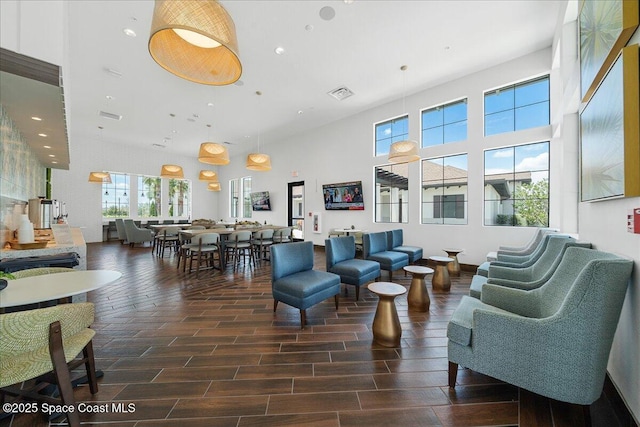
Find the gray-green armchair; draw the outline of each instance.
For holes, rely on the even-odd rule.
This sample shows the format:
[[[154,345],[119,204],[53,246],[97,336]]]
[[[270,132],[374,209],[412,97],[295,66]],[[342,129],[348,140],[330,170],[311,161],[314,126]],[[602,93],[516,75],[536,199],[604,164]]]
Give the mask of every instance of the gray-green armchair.
[[[448,329],[449,387],[455,387],[458,365],[496,378],[549,398],[580,405],[590,405],[601,395],[609,354],[634,262],[608,253],[584,248],[570,247],[552,277],[540,288],[528,291],[487,284],[482,291],[482,301],[465,295],[453,314]]]
[[[153,243],[154,237],[152,230],[148,229],[138,228],[132,219],[124,219],[124,224],[128,243],[132,247],[137,243],[141,243],[148,242]]]

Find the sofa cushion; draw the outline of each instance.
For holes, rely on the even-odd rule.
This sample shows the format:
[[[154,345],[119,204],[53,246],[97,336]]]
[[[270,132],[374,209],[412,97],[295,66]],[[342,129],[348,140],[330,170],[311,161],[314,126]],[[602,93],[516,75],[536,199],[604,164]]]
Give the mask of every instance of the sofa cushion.
[[[349,260],[341,261],[330,268],[330,272],[340,275],[343,282],[348,283],[352,281],[358,281],[363,276],[368,276],[373,274],[374,278],[379,276],[380,272],[380,264],[375,261],[356,259],[351,259]]]
[[[382,269],[388,270],[393,269],[394,270],[408,264],[408,255],[404,253],[400,252],[388,251],[383,251],[381,252],[373,253],[369,255],[368,259],[379,262]]]
[[[476,274],[481,276],[488,277],[490,262],[483,262],[477,269],[477,270]]]
[[[423,249],[419,247],[411,246],[405,246],[403,245],[392,248],[392,251],[395,251],[405,253],[409,256],[409,262],[413,263],[423,258]]]
[[[340,279],[337,275],[321,271],[311,270],[301,272],[292,274],[279,279],[273,283],[273,287],[274,291],[284,292],[294,297],[302,299],[308,298],[314,294],[321,292],[333,286],[340,284]]]
[[[474,275],[472,279],[471,285],[470,288],[470,296],[479,299],[481,298],[481,294],[482,288],[487,282],[489,278],[482,276],[478,275]]]
[[[475,310],[480,309],[494,312],[509,313],[506,311],[481,302],[480,300],[464,295],[459,305],[455,310],[448,325],[447,332],[447,337],[452,341],[458,344],[467,346],[471,346],[473,325],[473,314]]]

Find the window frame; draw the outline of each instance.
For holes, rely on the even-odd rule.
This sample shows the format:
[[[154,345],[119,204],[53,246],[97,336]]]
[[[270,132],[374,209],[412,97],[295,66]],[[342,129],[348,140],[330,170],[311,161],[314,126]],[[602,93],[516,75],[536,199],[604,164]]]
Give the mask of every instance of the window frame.
[[[136,213],[138,218],[162,218],[162,202],[163,198],[162,189],[162,178],[157,176],[145,175],[136,175],[137,179],[136,179],[138,187],[137,190],[139,196],[145,192],[149,194],[152,187],[147,183],[145,183],[145,179],[153,180],[157,182],[157,188],[159,191],[159,197],[155,197],[156,203],[156,215],[152,215],[151,208],[151,199],[148,195],[144,197],[149,202],[142,204],[138,198]],[[140,210],[145,208],[140,205],[147,205],[148,207],[149,215],[143,215]]]
[[[460,152],[447,155],[433,157],[421,159],[420,196],[420,205],[421,209],[420,220],[420,224],[425,225],[468,225],[469,201],[469,152]],[[456,167],[446,162],[447,159],[464,156],[465,168],[467,169],[455,168],[466,172],[463,184],[451,182],[456,178],[445,178],[445,167],[448,166]],[[430,162],[435,163],[436,160],[441,162],[442,172],[442,178],[425,180],[425,162]],[[447,203],[454,203],[457,208],[458,203],[462,203],[462,217],[457,217],[445,216]],[[438,184],[436,188],[441,188],[442,192],[437,194],[426,195],[425,185],[429,183]],[[445,194],[447,188],[453,186],[466,187],[464,191],[460,190],[450,194]],[[447,201],[446,198],[453,196],[462,196],[462,201]],[[442,216],[435,216],[435,208],[438,203],[441,206],[438,213]],[[434,213],[432,217],[425,217],[426,212]],[[426,201],[426,196],[432,197]],[[439,198],[439,203],[435,198]]]
[[[191,218],[191,195],[192,187],[191,180],[187,179],[183,179],[171,178],[168,184],[168,218]],[[187,184],[186,190],[183,194],[182,198],[178,197],[174,194],[172,194],[172,182],[181,182]],[[182,215],[176,214],[172,212],[177,204],[173,202],[175,198],[179,208],[181,199],[182,199]]]
[[[409,114],[407,113],[390,118],[373,124],[373,142],[374,140],[373,149],[374,157],[388,155],[390,150],[391,145],[395,142],[409,139]],[[378,128],[389,123],[391,126],[391,136],[388,138],[378,139]],[[395,134],[393,132],[393,126],[395,122],[406,121],[406,132]],[[384,140],[389,140],[388,148],[385,152],[378,152],[378,143]]]
[[[111,182],[103,182],[101,189],[101,202],[102,218],[104,219],[125,218],[130,217],[131,209],[131,176],[130,174],[115,172],[109,172],[111,178]],[[119,189],[118,185],[119,176],[124,178],[124,187]],[[117,205],[116,215],[106,215],[111,207],[116,208]],[[126,206],[126,214],[120,214],[121,205]],[[120,203],[120,197],[127,197],[126,205]],[[108,200],[105,200],[105,196],[113,197],[113,202],[109,203]],[[118,197],[118,191],[122,191],[121,190],[125,192]],[[110,190],[114,195],[109,194]]]
[[[483,92],[483,133],[484,137],[488,137],[511,132],[517,132],[544,126],[549,126],[551,122],[551,77],[550,73],[546,73],[540,75],[496,88],[490,89]],[[517,110],[524,108],[542,104],[546,102],[548,105],[546,123],[539,125],[522,128],[518,129],[517,122]],[[544,100],[520,106],[516,105],[517,90],[533,83],[544,80],[548,81],[547,82],[548,89]],[[513,99],[512,106],[508,108],[487,114],[487,97],[500,92],[513,90]],[[502,113],[507,113],[511,111],[512,126],[512,130],[505,130],[491,133],[487,133],[487,117]]]
[[[468,140],[468,97],[464,97],[456,99],[441,104],[428,107],[420,110],[420,118],[421,148],[424,148],[465,141]],[[444,109],[462,103],[465,105],[465,116],[464,120],[459,120],[445,123],[444,113]],[[461,139],[449,141],[445,141],[445,126],[465,122],[465,137]],[[425,114],[433,110],[437,110],[438,109],[443,109],[442,124],[434,126],[425,129]],[[425,145],[425,131],[432,129],[436,129],[441,127],[442,131],[442,142]]]
[[[378,165],[374,166],[374,221],[375,223],[388,224],[400,223],[409,224],[409,191],[410,183],[408,169],[409,163],[397,163]],[[383,203],[381,200],[381,188],[378,178],[378,169],[385,168],[391,168],[389,173],[393,174],[393,168],[402,168],[406,167],[407,171],[406,177],[403,175],[397,175],[403,178],[406,178],[407,184],[406,190],[399,187],[395,187],[389,186],[389,188],[399,188],[401,196],[406,192],[406,200],[400,197],[400,202],[393,202]],[[382,206],[389,206],[389,221],[382,220],[382,215],[386,212],[382,210]]]
[[[246,176],[238,178],[229,179],[229,217],[237,219],[246,219],[252,217],[252,206],[250,196],[252,181],[252,176]],[[248,191],[247,193],[246,187],[248,187]]]

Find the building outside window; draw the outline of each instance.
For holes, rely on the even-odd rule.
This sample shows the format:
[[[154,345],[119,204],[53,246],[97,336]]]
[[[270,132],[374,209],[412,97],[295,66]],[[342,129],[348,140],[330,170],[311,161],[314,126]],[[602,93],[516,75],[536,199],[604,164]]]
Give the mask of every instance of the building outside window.
[[[129,203],[130,187],[130,178],[128,174],[110,173],[112,182],[102,184],[102,216],[106,218],[116,218],[129,217],[130,215]]]
[[[191,211],[190,201],[191,199],[191,189],[190,180],[170,179],[169,182],[169,217],[180,217],[189,218]]]
[[[467,224],[467,197],[468,181],[467,154],[435,158],[422,160],[422,224]]]
[[[392,143],[408,139],[408,116],[401,117],[382,122],[375,125],[375,154],[376,156],[388,154]]]
[[[381,223],[408,223],[408,163],[395,164],[375,167],[375,221]]]
[[[494,225],[503,226],[529,226],[533,227],[548,226],[549,222],[549,141],[531,144],[500,148],[485,151],[484,224],[488,226]]]
[[[549,76],[539,78],[493,90],[485,93],[484,100],[484,120],[485,136],[549,125],[550,121],[550,105]]]
[[[230,192],[229,207],[229,214],[231,218],[251,218],[252,214],[252,208],[250,196],[251,190],[251,177],[244,177],[230,180],[229,185]]]
[[[422,121],[422,147],[424,147],[459,141],[463,141],[467,139],[467,99],[465,99],[423,110],[421,115]]]
[[[143,218],[153,218],[161,216],[161,178],[148,176],[138,176],[137,180],[138,188],[138,217]]]

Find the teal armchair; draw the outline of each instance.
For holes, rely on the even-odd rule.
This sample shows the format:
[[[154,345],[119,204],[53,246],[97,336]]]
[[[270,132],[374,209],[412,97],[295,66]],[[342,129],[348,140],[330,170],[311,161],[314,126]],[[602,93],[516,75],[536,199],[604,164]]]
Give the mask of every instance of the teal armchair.
[[[550,235],[547,247],[538,260],[530,266],[521,268],[496,265],[492,263],[489,267],[488,273],[488,277],[477,275],[473,276],[470,289],[470,296],[480,298],[483,286],[488,283],[520,289],[529,290],[537,288],[541,286],[550,278],[562,259],[568,247],[578,247],[591,248],[591,244],[586,242],[579,242],[570,236],[562,235]]]
[[[130,246],[133,247],[136,243],[153,242],[154,238],[153,232],[150,230],[137,227],[132,219],[125,219],[124,224],[127,240]]]
[[[362,285],[375,280],[381,276],[380,264],[375,261],[356,259],[356,245],[354,236],[345,236],[326,239],[325,242],[326,267],[327,271],[339,275],[342,282],[356,287],[356,301],[359,300],[359,292]]]
[[[484,286],[481,301],[465,295],[454,312],[448,326],[449,387],[455,387],[458,365],[463,366],[549,398],[574,404],[589,405],[599,398],[602,390],[610,350],[633,267],[633,261],[609,253],[578,247],[569,247],[553,276],[540,288],[529,291],[488,284]]]
[[[502,266],[520,268],[528,267],[534,264],[542,255],[546,249],[549,241],[550,233],[547,233],[542,236],[535,249],[531,254],[525,255],[498,255],[498,260],[482,263],[477,269],[476,275],[488,277],[489,266]]]

